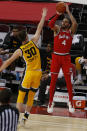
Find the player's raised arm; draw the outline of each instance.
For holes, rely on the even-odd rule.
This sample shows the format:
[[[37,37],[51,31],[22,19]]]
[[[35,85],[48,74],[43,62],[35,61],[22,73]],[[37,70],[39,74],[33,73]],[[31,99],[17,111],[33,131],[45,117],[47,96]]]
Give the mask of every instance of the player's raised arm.
[[[20,48],[19,50],[18,48],[9,59],[5,61],[1,67],[0,68],[0,72],[4,70],[6,68],[14,61],[20,56],[22,55],[21,52]]]
[[[67,4],[66,5],[66,11],[68,14],[72,23],[71,30],[72,34],[74,34],[75,33],[77,28],[77,24],[76,20],[73,16],[69,10],[69,8]]]
[[[56,15],[52,18],[48,24],[52,31],[53,29],[54,33],[58,33],[59,29],[60,31],[60,26],[55,24],[56,21],[59,17],[61,15],[65,12],[66,6],[65,8],[65,3],[63,2],[58,2],[56,5]]]
[[[47,14],[47,9],[45,8],[43,8],[42,16],[37,28],[36,32],[33,38],[32,39],[33,42],[37,43],[39,39],[40,35],[41,32],[45,21],[45,18]]]

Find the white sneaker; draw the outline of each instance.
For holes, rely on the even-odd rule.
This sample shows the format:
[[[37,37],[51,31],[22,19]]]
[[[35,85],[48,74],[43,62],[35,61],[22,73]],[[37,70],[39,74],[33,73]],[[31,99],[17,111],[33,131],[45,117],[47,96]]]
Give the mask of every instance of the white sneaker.
[[[53,111],[54,103],[52,102],[51,106],[49,103],[47,110],[48,113],[53,113]]]
[[[68,105],[69,105],[69,112],[74,113],[75,111],[74,106],[73,108],[70,101]]]
[[[77,79],[74,83],[74,85],[84,85],[84,82],[81,80]]]
[[[19,126],[24,127],[27,120],[27,119],[22,118],[18,123],[18,127],[21,127]]]

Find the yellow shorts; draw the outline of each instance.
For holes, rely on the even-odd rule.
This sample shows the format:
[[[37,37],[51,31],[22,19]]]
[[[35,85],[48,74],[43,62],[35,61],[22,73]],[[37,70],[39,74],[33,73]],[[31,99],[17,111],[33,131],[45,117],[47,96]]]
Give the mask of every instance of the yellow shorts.
[[[82,57],[76,57],[75,61],[76,67],[77,70],[81,70],[81,64],[79,63],[79,59]]]
[[[42,74],[42,72],[40,71],[27,71],[25,74],[24,78],[22,82],[22,88],[29,89],[33,88],[34,89],[38,89],[39,85],[40,85],[40,81]],[[35,93],[35,90],[34,93],[31,89],[28,93],[28,96],[27,105],[32,106],[33,105],[33,101]],[[18,98],[17,99],[17,103],[24,103],[24,99],[26,94],[26,92],[19,90]]]
[[[22,82],[22,87],[25,88],[30,89],[31,87],[36,89],[37,88],[38,88],[40,84],[40,80],[42,75],[42,72],[40,71],[26,71],[24,77],[23,81]]]

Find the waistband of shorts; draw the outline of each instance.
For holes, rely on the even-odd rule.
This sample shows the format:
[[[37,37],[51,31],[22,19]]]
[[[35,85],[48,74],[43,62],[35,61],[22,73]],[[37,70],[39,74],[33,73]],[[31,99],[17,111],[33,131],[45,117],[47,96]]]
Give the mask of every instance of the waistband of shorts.
[[[71,53],[63,53],[53,52],[53,54],[64,56],[65,55],[69,55]]]

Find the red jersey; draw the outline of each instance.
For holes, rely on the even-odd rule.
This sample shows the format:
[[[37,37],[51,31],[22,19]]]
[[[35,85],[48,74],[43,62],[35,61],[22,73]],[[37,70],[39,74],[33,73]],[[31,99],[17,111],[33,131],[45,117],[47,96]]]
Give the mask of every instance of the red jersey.
[[[72,42],[72,38],[71,34],[69,30],[67,31],[62,31],[62,29],[61,29],[57,36],[54,37],[54,52],[59,53],[69,53],[71,48]]]

